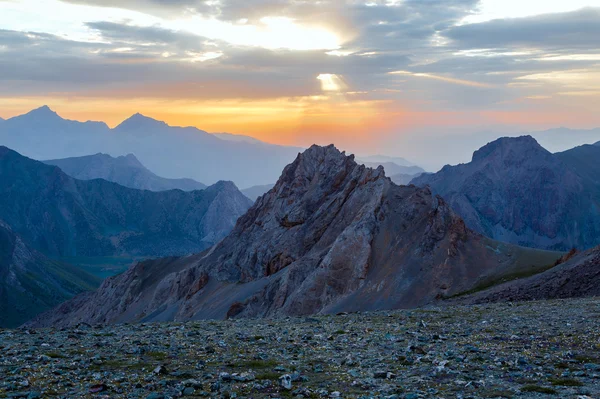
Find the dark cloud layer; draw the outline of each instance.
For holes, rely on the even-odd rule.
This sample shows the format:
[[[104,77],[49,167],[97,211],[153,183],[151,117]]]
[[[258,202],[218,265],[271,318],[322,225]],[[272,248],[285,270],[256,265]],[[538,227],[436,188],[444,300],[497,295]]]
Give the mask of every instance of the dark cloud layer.
[[[452,27],[444,33],[447,37],[455,41],[457,46],[464,48],[522,48],[565,49],[587,49],[599,51],[600,45],[600,8],[588,8],[573,12],[558,14],[548,14],[524,18],[497,20],[481,23]]]
[[[600,33],[600,9],[588,9],[575,12],[463,25],[456,25],[474,12],[480,0],[405,0],[391,6],[389,0],[370,1],[370,6],[359,0],[314,1],[302,0],[223,0],[219,4],[193,0],[67,0],[72,3],[126,8],[162,16],[198,13],[225,21],[236,21],[243,18],[255,23],[265,16],[286,16],[295,18],[300,23],[334,27],[346,40],[341,50],[351,54],[339,57],[320,51],[269,50],[257,47],[242,47],[156,26],[143,27],[106,21],[90,21],[85,25],[102,39],[101,43],[80,42],[42,33],[0,30],[0,95],[7,96],[31,92],[36,85],[48,92],[71,90],[79,94],[94,93],[116,87],[120,95],[176,96],[169,86],[176,87],[192,98],[232,98],[309,96],[323,93],[316,78],[320,74],[337,74],[348,84],[348,91],[366,92],[365,97],[417,101],[438,106],[479,108],[502,103],[527,94],[527,89],[509,86],[517,77],[529,74],[567,69],[596,67],[597,61],[566,60],[542,61],[548,55],[597,52]],[[204,52],[222,52],[221,58],[203,62],[199,59]],[[493,49],[487,52],[465,55],[466,50]],[[409,71],[401,75],[391,75],[391,71]],[[182,90],[185,83],[192,89]]]

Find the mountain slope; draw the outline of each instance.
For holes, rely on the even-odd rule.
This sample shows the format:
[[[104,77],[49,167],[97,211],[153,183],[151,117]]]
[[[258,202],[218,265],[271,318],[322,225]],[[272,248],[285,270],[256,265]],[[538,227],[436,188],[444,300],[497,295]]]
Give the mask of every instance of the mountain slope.
[[[27,246],[7,225],[0,221],[0,328],[7,328],[16,327],[29,320],[36,315],[51,308],[84,291],[92,290],[100,286],[100,279],[87,274],[76,267],[50,260],[41,254]]]
[[[180,189],[184,191],[200,190],[207,187],[203,184],[190,179],[168,179],[157,176],[142,165],[133,154],[114,158],[109,155],[100,153],[93,155],[79,157],[42,161],[47,164],[57,166],[68,175],[77,179],[82,180],[102,179],[116,183],[130,188],[154,191],[164,191],[174,189]]]
[[[234,317],[264,317],[414,307],[469,289],[481,281],[523,268],[554,262],[558,255],[497,243],[471,232],[441,198],[432,196],[430,191],[412,186],[397,186],[385,177],[382,168],[375,170],[364,167],[333,147],[313,146],[286,167],[274,188],[257,200],[253,207],[239,219],[232,233],[208,252],[185,258],[170,258],[139,263],[122,275],[107,279],[96,293],[74,299],[32,321],[32,326],[71,325],[83,321],[94,323],[177,320]]]
[[[61,256],[94,256],[127,255],[160,256],[197,252],[212,245],[228,233],[234,225],[237,218],[247,210],[251,203],[231,182],[222,182],[200,191],[186,192],[174,190],[157,193],[143,190],[135,190],[102,180],[81,181],[68,176],[57,167],[32,160],[4,147],[0,147],[0,217],[28,243],[45,254]]]
[[[600,149],[593,146],[584,146],[559,154],[552,154],[543,148],[529,135],[518,138],[503,138],[490,143],[474,153],[471,163],[445,167],[436,174],[424,174],[411,182],[421,187],[427,185],[436,193],[445,198],[456,212],[460,214],[470,228],[494,239],[530,247],[560,250],[568,250],[574,247],[585,249],[600,244],[600,191],[597,184],[600,167]]]
[[[116,156],[122,156],[132,153],[151,171],[162,177],[175,179],[184,177],[211,184],[223,180],[233,181],[240,187],[269,184],[277,180],[283,167],[293,160],[301,149],[245,140],[234,140],[229,136],[221,138],[193,127],[173,127],[137,113],[112,130],[105,123],[68,121],[64,119],[45,106],[29,113],[9,119],[0,124],[0,144],[13,149],[26,156],[39,160],[79,157],[100,152]]]
[[[519,301],[553,299],[563,298],[600,296],[600,246],[576,255],[565,262],[545,272],[528,278],[506,283],[468,297],[466,301],[472,303],[479,303],[507,301]]]

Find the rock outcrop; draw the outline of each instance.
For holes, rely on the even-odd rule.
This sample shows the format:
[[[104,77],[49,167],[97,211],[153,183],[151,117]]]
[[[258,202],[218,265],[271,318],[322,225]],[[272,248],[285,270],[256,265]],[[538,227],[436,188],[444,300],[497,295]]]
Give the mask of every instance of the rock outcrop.
[[[160,177],[148,170],[133,154],[117,157],[112,157],[107,154],[98,153],[94,155],[43,161],[47,164],[57,166],[64,172],[70,176],[80,180],[85,180],[102,179],[116,183],[126,187],[137,189],[155,191],[163,191],[175,189],[179,189],[185,191],[203,190],[207,186],[192,179],[169,179]]]
[[[0,221],[0,328],[16,327],[32,318],[39,313],[50,309],[80,293],[97,288],[100,284],[100,280],[84,272],[76,267],[49,259],[26,245],[21,238],[12,231],[8,225]]]
[[[385,177],[383,170],[366,168],[332,146],[324,147],[313,146],[285,168],[275,187],[257,200],[253,207],[239,219],[232,233],[211,249],[191,257],[165,259],[140,263],[122,275],[107,279],[98,292],[65,304],[33,321],[32,326],[64,326],[81,322],[107,323],[237,317],[266,317],[414,307],[469,289],[482,280],[522,266],[523,255],[536,252],[497,243],[470,231],[443,199],[415,186],[398,186]],[[552,262],[559,256],[545,253],[542,262]]]
[[[515,138],[503,138],[490,143],[474,153],[471,163],[445,167],[436,174],[425,174],[413,180],[413,184],[430,187],[434,193],[440,194],[465,221],[468,227],[491,238],[529,247],[567,251],[572,248],[587,249],[600,244],[600,154],[600,148],[593,146],[582,146],[562,153],[552,154],[540,146],[531,136]]]
[[[86,181],[77,180],[67,175],[58,168],[25,157],[5,147],[0,147],[0,217],[27,243],[44,254],[54,256],[111,256],[115,255],[154,256],[184,255],[198,252],[213,245],[229,233],[237,220],[252,204],[231,182],[220,182],[201,191],[185,192],[178,190],[159,192],[132,189],[99,179]]]

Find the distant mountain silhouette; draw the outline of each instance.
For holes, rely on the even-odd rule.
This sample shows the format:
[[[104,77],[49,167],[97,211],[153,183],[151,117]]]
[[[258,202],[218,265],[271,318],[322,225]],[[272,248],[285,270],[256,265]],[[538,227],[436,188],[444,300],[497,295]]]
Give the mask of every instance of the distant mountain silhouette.
[[[380,166],[383,167],[387,176],[391,176],[400,174],[411,175],[417,175],[425,172],[425,170],[417,166],[402,166],[397,164],[393,162],[362,162],[366,166],[375,169]]]
[[[45,106],[23,115],[8,119],[0,124],[0,143],[24,155],[38,160],[55,159],[84,156],[101,152],[115,157],[134,153],[142,164],[159,176],[167,178],[191,178],[200,182],[212,184],[220,180],[231,180],[241,187],[269,184],[277,180],[283,167],[294,159],[302,148],[278,146],[237,137],[213,135],[193,127],[172,127],[163,122],[138,114],[132,116],[113,129],[100,122],[81,122],[65,120]]]
[[[254,186],[240,191],[247,197],[253,201],[254,201],[266,193],[274,187],[274,184],[270,184],[266,185]]]
[[[252,204],[231,182],[220,182],[201,191],[185,192],[178,190],[159,192],[132,189],[100,179],[84,181],[72,178],[56,167],[27,158],[5,147],[0,147],[0,216],[24,241],[46,254],[61,256],[99,256],[120,255],[153,256],[182,255],[201,251],[217,242],[229,232],[237,220]]]
[[[82,180],[103,179],[109,181],[114,182],[126,187],[154,191],[164,191],[174,189],[180,189],[184,191],[190,191],[203,189],[207,186],[192,179],[168,179],[160,177],[156,175],[143,166],[135,156],[131,154],[114,158],[109,155],[100,153],[93,155],[53,160],[42,161],[47,164],[57,166],[67,174],[77,179]]]
[[[380,155],[373,155],[367,156],[357,157],[356,162],[361,164],[370,163],[375,163],[379,164],[386,163],[393,163],[400,166],[415,166],[415,164],[401,157],[395,157]]]
[[[386,178],[382,170],[366,168],[332,146],[324,147],[312,146],[286,167],[274,188],[257,200],[253,207],[239,219],[233,231],[208,252],[189,257],[160,259],[140,263],[121,275],[110,278],[94,293],[84,294],[35,319],[30,325],[62,327],[81,323],[115,323],[137,321],[159,321],[216,318],[298,316],[311,314],[416,307],[471,289],[482,281],[554,262],[560,255],[496,242],[472,232],[441,198],[432,195],[430,191],[413,186],[397,186]]]
[[[600,147],[590,145],[578,147],[562,153],[553,154],[544,149],[530,135],[517,138],[502,138],[490,143],[475,152],[471,163],[445,167],[437,174],[424,174],[411,182],[419,186],[430,186],[434,192],[445,198],[456,212],[462,216],[469,227],[485,235],[498,240],[531,247],[561,250],[568,250],[574,247],[585,249],[600,244]]]
[[[0,221],[0,328],[14,328],[29,320],[39,313],[47,310],[69,299],[79,293],[97,288],[100,284],[100,280],[84,272],[79,268],[49,259],[35,250],[28,247],[19,236],[14,233],[7,224]]]
[[[414,179],[422,175],[424,173],[408,174],[401,173],[390,176],[390,179],[395,183],[399,185],[409,185],[413,179]]]

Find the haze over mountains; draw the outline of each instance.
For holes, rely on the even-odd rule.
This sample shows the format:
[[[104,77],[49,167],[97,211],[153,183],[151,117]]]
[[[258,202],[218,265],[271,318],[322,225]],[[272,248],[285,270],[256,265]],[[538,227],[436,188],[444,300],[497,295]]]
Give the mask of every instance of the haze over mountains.
[[[240,188],[264,184],[270,184],[277,180],[284,166],[293,160],[301,148],[279,146],[256,141],[223,139],[193,127],[173,127],[137,113],[112,130],[103,122],[81,122],[65,120],[45,106],[23,115],[8,119],[0,125],[0,143],[33,159],[42,160],[85,156],[101,152],[115,156],[134,154],[142,164],[154,173],[165,178],[191,178],[205,184],[212,184],[221,180],[234,181]]]
[[[75,179],[67,175],[58,168],[25,157],[5,147],[0,147],[0,217],[30,245],[46,254],[56,256],[87,256],[132,255],[155,256],[180,255],[198,252],[213,245],[229,232],[237,220],[252,204],[231,182],[220,182],[201,191],[185,192],[178,190],[155,192],[131,189],[100,179],[84,181]]]
[[[79,157],[42,161],[47,164],[57,166],[64,172],[72,177],[81,180],[104,179],[130,188],[154,191],[164,191],[174,189],[179,189],[185,191],[201,190],[207,186],[192,179],[168,179],[157,176],[140,163],[138,159],[132,153],[127,155],[114,158],[109,155],[100,153],[93,155]]]
[[[434,192],[445,198],[456,212],[462,216],[469,227],[485,235],[498,240],[531,247],[561,250],[568,250],[572,248],[587,249],[600,244],[600,146],[584,145],[561,153],[552,154],[541,146],[530,135],[517,138],[502,138],[488,144],[475,152],[470,163],[444,167],[439,173],[422,175],[411,182],[419,186],[429,185]]]
[[[558,254],[525,249],[493,241],[472,232],[441,198],[433,196],[429,190],[410,186],[397,186],[385,177],[383,170],[366,168],[332,146],[324,147],[313,146],[286,167],[275,187],[257,201],[247,213],[239,219],[232,233],[209,251],[196,256],[143,262],[123,274],[106,280],[98,291],[80,296],[37,318],[30,326],[66,326],[80,323],[111,323],[131,321],[155,321],[234,317],[258,317],[385,309],[417,306],[467,290],[484,281],[553,262]]]
[[[84,272],[79,268],[49,259],[40,253],[27,246],[20,237],[13,232],[8,225],[0,220],[0,328],[7,328],[16,327],[29,320],[39,313],[47,310],[82,292],[97,288],[100,284],[100,280]]]

